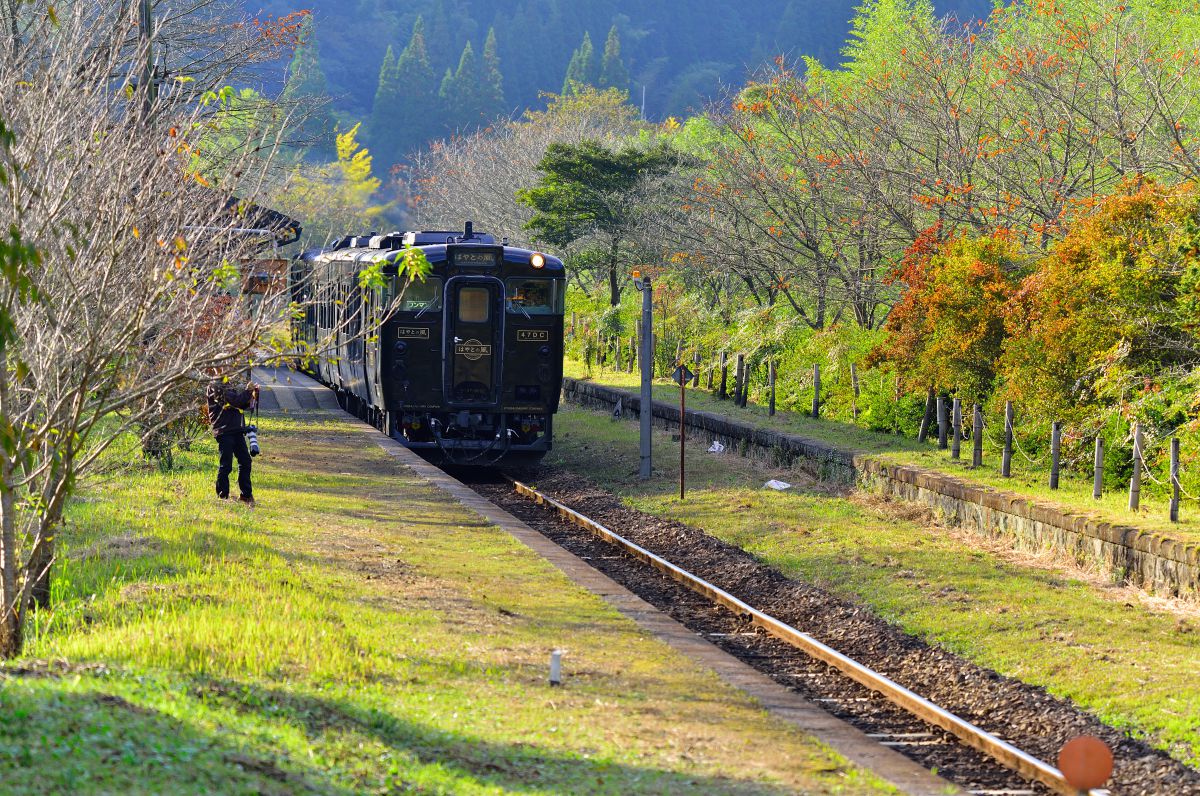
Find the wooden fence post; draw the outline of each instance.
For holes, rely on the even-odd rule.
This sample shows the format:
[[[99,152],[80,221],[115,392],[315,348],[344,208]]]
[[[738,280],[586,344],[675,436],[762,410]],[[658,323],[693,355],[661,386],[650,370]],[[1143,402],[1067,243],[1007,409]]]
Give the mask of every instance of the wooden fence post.
[[[973,440],[973,455],[972,464],[973,468],[978,468],[982,466],[983,460],[983,419],[982,408],[980,404],[976,403],[973,406],[973,424],[972,428]]]
[[[744,376],[745,358],[744,353],[738,353],[736,362],[734,388],[734,400],[735,406],[740,406],[740,399]]]
[[[952,459],[957,460],[960,458],[961,441],[961,426],[962,422],[961,411],[961,399],[957,397],[953,398],[952,413],[952,438],[951,455]]]
[[[1130,483],[1128,508],[1132,511],[1138,510],[1140,503],[1140,494],[1141,472],[1143,464],[1142,441],[1142,434],[1140,424],[1135,422],[1133,436],[1133,472]]]
[[[1172,489],[1170,507],[1170,521],[1179,522],[1179,513],[1181,486],[1179,480],[1180,443],[1178,437],[1172,437],[1170,445],[1170,476]]]
[[[918,443],[925,443],[931,423],[935,404],[935,392],[932,386],[928,389],[924,413],[921,422],[918,437]]]
[[[1011,401],[1006,401],[1005,416],[1004,447],[1002,457],[1002,466],[1001,471],[1002,477],[1007,478],[1011,477],[1011,466],[1013,447],[1013,439],[1014,413],[1013,406]]]
[[[768,361],[769,406],[768,411],[769,416],[774,416],[776,412],[776,383],[777,373],[775,360],[773,358]]]
[[[613,343],[615,351],[615,363],[614,370],[619,371],[625,371],[625,364],[623,361],[623,347],[619,335],[613,337]]]
[[[1098,500],[1102,497],[1103,479],[1103,466],[1104,446],[1103,439],[1098,436],[1095,441],[1094,464],[1093,493],[1093,498]]]
[[[1052,421],[1052,428],[1051,453],[1051,469],[1049,481],[1049,488],[1056,491],[1059,487],[1061,443],[1061,429],[1062,425],[1060,421]]]
[[[700,383],[700,378],[702,357],[698,349],[693,356],[694,373],[692,383],[692,388],[698,388]]]
[[[629,351],[628,372],[633,373],[636,368],[636,364],[638,360],[638,349],[635,335],[629,338]]]
[[[944,450],[948,448],[948,432],[949,426],[944,396],[938,395],[936,401],[936,410],[938,429],[938,445],[939,449]]]
[[[859,415],[858,400],[860,396],[860,389],[856,363],[852,362],[850,366],[851,383],[853,392],[852,403],[852,416],[856,421]]]
[[[746,363],[743,374],[742,386],[739,398],[739,406],[745,408],[748,402],[748,394],[753,374],[755,367],[750,363]]]
[[[814,364],[814,393],[812,405],[812,417],[816,420],[820,415],[820,388],[821,384],[820,377],[820,368],[819,364]]]
[[[720,355],[720,383],[717,397],[721,400],[726,400],[728,396],[727,393],[728,369],[728,352],[723,350]]]

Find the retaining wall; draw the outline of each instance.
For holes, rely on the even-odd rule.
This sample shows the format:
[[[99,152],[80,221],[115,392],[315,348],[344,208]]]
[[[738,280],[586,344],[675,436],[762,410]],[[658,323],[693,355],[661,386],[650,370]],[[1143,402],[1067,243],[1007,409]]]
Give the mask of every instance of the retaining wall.
[[[1082,564],[1100,566],[1117,579],[1160,593],[1197,598],[1200,594],[1200,547],[1145,530],[1102,521],[1086,514],[1076,514],[1011,493],[972,484],[950,476],[911,466],[893,464],[860,452],[841,449],[824,442],[746,424],[709,412],[686,410],[686,426],[742,455],[762,456],[776,465],[796,468],[818,478],[929,506],[943,522],[1009,541],[1014,547],[1030,551],[1050,550]],[[626,414],[640,415],[640,397],[625,391],[569,378],[563,380],[563,398],[579,405],[612,411],[619,399]],[[666,429],[679,429],[679,407],[657,401],[653,405],[653,424]]]

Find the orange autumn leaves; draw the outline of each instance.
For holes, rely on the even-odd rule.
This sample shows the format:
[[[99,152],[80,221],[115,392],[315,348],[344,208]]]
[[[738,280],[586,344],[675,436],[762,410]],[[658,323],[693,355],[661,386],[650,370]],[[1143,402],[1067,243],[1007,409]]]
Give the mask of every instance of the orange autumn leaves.
[[[911,386],[956,391],[968,400],[1009,399],[1049,417],[1065,418],[1129,401],[1132,394],[1200,364],[1200,292],[1200,199],[1191,183],[1168,189],[1148,180],[1133,180],[1099,203],[1094,212],[1076,221],[1061,241],[1040,257],[1024,256],[1002,235],[973,238],[943,236],[937,226],[925,231],[910,248],[895,277],[905,288],[886,325],[887,339],[873,357],[895,364]]]

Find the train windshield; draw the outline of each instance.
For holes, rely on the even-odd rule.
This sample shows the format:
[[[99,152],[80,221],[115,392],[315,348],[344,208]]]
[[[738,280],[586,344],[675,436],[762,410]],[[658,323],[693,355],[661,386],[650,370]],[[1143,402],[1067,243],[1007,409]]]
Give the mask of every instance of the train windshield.
[[[400,297],[398,310],[402,312],[420,312],[440,310],[442,305],[442,283],[440,279],[435,277],[427,277],[423,280],[416,279],[404,289]]]
[[[510,313],[533,315],[549,315],[562,314],[564,309],[565,293],[557,280],[537,278],[515,278],[507,280],[506,307]]]

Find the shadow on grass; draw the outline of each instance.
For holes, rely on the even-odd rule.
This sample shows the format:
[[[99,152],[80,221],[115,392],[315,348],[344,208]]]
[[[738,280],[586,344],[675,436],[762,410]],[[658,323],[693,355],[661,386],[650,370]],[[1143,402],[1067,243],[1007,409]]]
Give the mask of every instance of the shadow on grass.
[[[244,750],[229,738],[113,694],[97,692],[69,693],[57,690],[54,681],[25,687],[0,678],[0,753],[3,793],[10,794],[166,793],[351,794],[356,790],[335,785],[322,770],[308,770],[255,750]]]
[[[522,790],[533,787],[559,793],[785,793],[784,789],[752,783],[581,757],[568,752],[540,748],[523,742],[511,743],[484,740],[422,724],[378,709],[353,705],[344,701],[288,691],[280,688],[264,688],[234,681],[203,678],[195,681],[192,694],[227,706],[239,712],[283,719],[300,726],[314,743],[328,734],[353,733],[369,737],[419,764],[437,766],[456,779],[505,789]]]

